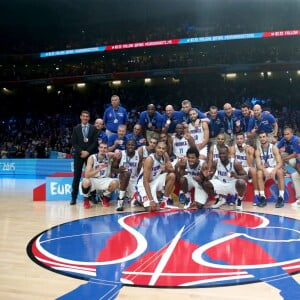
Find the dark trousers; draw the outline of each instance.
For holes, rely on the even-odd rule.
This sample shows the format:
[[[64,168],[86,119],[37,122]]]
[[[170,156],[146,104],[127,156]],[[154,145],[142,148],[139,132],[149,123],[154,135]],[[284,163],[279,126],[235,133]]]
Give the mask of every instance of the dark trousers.
[[[72,187],[72,200],[76,200],[78,195],[79,189],[79,185],[81,177],[83,165],[84,165],[87,159],[84,159],[80,157],[74,157],[74,169]]]

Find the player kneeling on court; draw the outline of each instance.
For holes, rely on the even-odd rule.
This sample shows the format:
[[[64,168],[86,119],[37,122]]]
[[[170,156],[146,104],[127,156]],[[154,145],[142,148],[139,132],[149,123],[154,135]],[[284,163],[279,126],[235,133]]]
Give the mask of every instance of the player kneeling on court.
[[[170,196],[175,184],[175,176],[174,169],[169,158],[168,154],[166,153],[167,145],[163,142],[159,142],[155,149],[155,153],[150,154],[144,161],[143,166],[140,173],[138,177],[136,188],[138,193],[139,201],[145,208],[149,212],[158,210],[160,208],[167,208],[170,201],[171,201]],[[157,198],[157,192],[163,192],[163,197],[160,204]]]
[[[91,155],[88,159],[85,172],[85,177],[82,182],[82,191],[84,195],[84,208],[90,208],[89,196],[91,192],[95,191],[104,191],[102,201],[103,206],[109,206],[108,198],[112,192],[119,188],[119,180],[117,179],[110,178],[111,163],[113,158],[116,155],[112,152],[108,152],[108,145],[105,143],[100,143],[98,147],[98,153]]]
[[[204,181],[203,174],[201,171],[202,163],[199,158],[200,156],[198,149],[196,147],[192,147],[187,150],[186,154],[186,158],[179,159],[175,167],[177,178],[179,178],[180,190],[182,190],[184,194],[184,200],[185,198],[184,206],[184,210],[189,208],[194,209],[200,208],[199,209],[203,207],[207,200],[207,193],[205,192],[200,184]],[[191,200],[191,195],[190,191],[194,188],[194,201]]]
[[[213,161],[209,174],[215,174],[214,178],[208,181],[204,181],[202,185],[205,191],[210,195],[215,195],[217,199],[216,198],[216,202],[211,208],[217,208],[226,203],[225,197],[228,195],[236,195],[237,193],[236,208],[238,210],[242,210],[242,201],[244,197],[246,190],[246,185],[247,175],[241,164],[233,158],[229,158],[229,151],[227,147],[224,147],[219,149],[219,158]],[[202,168],[206,168],[204,164]]]
[[[136,190],[135,189],[136,184],[138,175],[140,171],[142,163],[142,158],[136,149],[136,144],[135,140],[131,139],[126,142],[126,150],[121,150],[119,157],[116,157],[113,162],[112,169],[113,173],[118,174],[120,184],[120,188],[118,204],[116,210],[119,211],[124,211],[124,202],[126,202],[126,197],[129,201],[134,195]]]

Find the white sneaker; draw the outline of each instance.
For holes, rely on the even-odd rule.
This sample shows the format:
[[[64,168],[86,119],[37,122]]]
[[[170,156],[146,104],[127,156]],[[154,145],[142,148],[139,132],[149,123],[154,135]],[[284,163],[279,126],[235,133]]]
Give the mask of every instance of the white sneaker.
[[[243,210],[242,201],[243,200],[237,199],[236,202],[236,210],[238,211],[242,211]]]
[[[220,196],[217,202],[210,207],[213,208],[218,208],[226,203],[226,199],[224,197]]]
[[[296,207],[300,207],[300,199],[297,200],[291,204],[291,206]]]

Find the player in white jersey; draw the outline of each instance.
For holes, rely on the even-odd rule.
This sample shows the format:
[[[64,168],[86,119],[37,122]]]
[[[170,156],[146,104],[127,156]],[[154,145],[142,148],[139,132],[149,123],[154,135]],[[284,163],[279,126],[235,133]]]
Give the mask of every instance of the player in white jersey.
[[[175,183],[175,176],[174,169],[166,152],[167,147],[165,143],[159,142],[156,147],[155,152],[149,155],[144,161],[142,169],[138,177],[136,188],[139,195],[139,200],[143,205],[147,211],[155,211],[159,209],[159,207],[166,207]],[[157,197],[157,192],[164,190],[163,201],[159,204]]]
[[[235,158],[239,163],[240,162],[246,172],[248,176],[248,180],[251,179],[253,184],[254,192],[255,197],[253,201],[253,205],[257,205],[259,201],[259,194],[257,178],[257,172],[255,167],[254,166],[254,161],[255,151],[253,147],[249,145],[246,145],[245,141],[245,137],[243,133],[237,133],[236,136],[236,143],[235,145],[230,147],[230,156]]]
[[[228,195],[237,195],[236,208],[238,210],[242,210],[242,201],[244,197],[246,190],[246,185],[247,175],[241,164],[233,158],[229,158],[229,151],[227,147],[224,147],[219,149],[219,158],[213,161],[213,163],[209,172],[210,176],[216,173],[216,177],[210,180],[202,182],[202,185],[204,189],[208,194],[217,196],[217,201],[211,208],[217,208],[226,203],[225,197]],[[202,168],[206,170],[205,163]],[[204,176],[208,176],[208,174],[203,172]],[[221,196],[218,198],[219,194]]]
[[[118,174],[120,185],[119,198],[116,211],[124,211],[124,206],[123,208],[125,197],[131,199],[135,192],[135,188],[137,180],[138,175],[140,171],[142,163],[142,159],[137,150],[135,150],[136,144],[135,140],[131,139],[126,142],[126,150],[122,150],[120,157],[116,158],[113,162],[112,169],[114,173]]]
[[[82,182],[82,189],[84,196],[84,208],[90,208],[89,197],[90,193],[94,191],[104,191],[104,196],[102,199],[103,206],[109,206],[108,198],[111,193],[116,190],[119,186],[119,180],[117,179],[110,178],[111,168],[111,164],[112,160],[116,155],[112,152],[108,152],[108,144],[101,142],[98,147],[98,153],[91,155],[88,159],[85,171],[85,177]]]
[[[200,159],[205,160],[207,159],[208,153],[209,132],[208,124],[200,119],[198,119],[198,114],[196,110],[192,108],[189,112],[189,116],[191,121],[192,122],[188,124],[188,129],[195,142],[196,146],[198,149],[200,153]]]
[[[226,138],[224,133],[219,133],[217,137],[216,144],[212,145],[211,146],[209,150],[208,157],[208,161],[209,169],[212,165],[213,161],[214,160],[219,158],[219,149],[225,146],[228,147],[225,143]]]
[[[158,141],[158,139],[153,137],[151,137],[148,146],[144,145],[138,148],[138,152],[144,161],[151,153],[155,153],[155,149],[157,145]]]
[[[175,158],[176,159],[184,157],[186,157],[187,150],[191,147],[195,147],[196,146],[193,138],[189,132],[185,134],[184,130],[184,126],[181,124],[177,124],[176,127],[176,132],[174,136],[170,138],[171,151]]]
[[[259,135],[259,145],[255,153],[256,163],[258,171],[257,172],[258,186],[260,195],[258,205],[260,207],[266,206],[267,202],[266,197],[264,191],[264,184],[265,180],[272,178],[278,182],[279,196],[275,205],[276,208],[281,208],[284,204],[284,181],[283,162],[278,149],[278,147],[268,142],[268,134],[262,131]]]
[[[199,159],[200,154],[196,147],[192,147],[187,150],[186,154],[186,158],[178,161],[175,167],[176,172],[179,179],[180,189],[183,191],[185,199],[184,209],[193,208],[197,208],[202,209],[207,200],[207,193],[205,192],[200,184],[204,179],[201,172],[202,163]],[[194,187],[194,201],[191,201],[191,196],[190,192]]]

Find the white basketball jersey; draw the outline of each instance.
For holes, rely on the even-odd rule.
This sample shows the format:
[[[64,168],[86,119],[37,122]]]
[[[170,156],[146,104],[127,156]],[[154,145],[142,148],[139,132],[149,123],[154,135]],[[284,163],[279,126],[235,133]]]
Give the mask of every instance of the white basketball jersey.
[[[153,153],[149,155],[153,161],[153,165],[151,171],[150,178],[150,182],[156,179],[162,172],[161,165],[165,163],[165,160],[163,156],[161,160],[158,160],[155,153]],[[143,168],[142,168],[138,177],[138,182],[143,178],[143,174],[144,172]]]
[[[149,156],[149,152],[147,148],[147,146],[143,145],[142,148],[142,158],[144,159],[148,157]]]
[[[268,146],[266,150],[264,152],[261,146],[259,146],[260,156],[262,163],[265,167],[275,167],[277,164],[274,153],[273,152],[273,146],[272,144],[268,144]]]
[[[219,158],[219,151],[217,145],[213,145],[213,160],[215,160]],[[229,147],[227,145],[223,145],[227,148]]]
[[[188,176],[199,176],[200,174],[200,173],[202,166],[202,164],[199,160],[197,166],[193,168],[189,165],[188,161],[187,160],[186,168],[185,170]]]
[[[102,163],[106,163],[107,166],[99,171],[98,173],[92,177],[99,178],[109,177],[110,175],[111,168],[110,161],[107,155],[105,155],[103,159],[100,159],[97,153],[92,155],[93,161],[93,167],[91,168],[95,169]]]
[[[235,145],[235,159],[244,167],[249,167],[247,160],[247,157],[245,149],[243,147],[243,151],[240,151],[237,145]]]
[[[173,141],[173,153],[176,157],[177,158],[184,156],[186,156],[186,153],[189,148],[189,144],[186,138],[184,137],[183,136],[180,140],[178,137],[174,136]]]
[[[199,126],[196,127],[189,123],[189,131],[191,135],[194,139],[196,145],[197,145],[203,142],[204,138],[204,132],[202,124],[202,122],[200,122]]]
[[[118,167],[123,166],[131,173],[131,178],[133,178],[137,176],[138,175],[137,172],[138,167],[140,158],[137,150],[135,150],[133,157],[129,157],[126,150],[122,150],[121,153],[121,159]]]
[[[235,171],[234,166],[234,158],[230,158],[229,162],[225,167],[222,163],[220,159],[217,159],[217,164],[216,173],[217,177],[220,181],[227,182],[234,180],[236,178],[229,177],[228,174],[229,173],[233,171]]]

